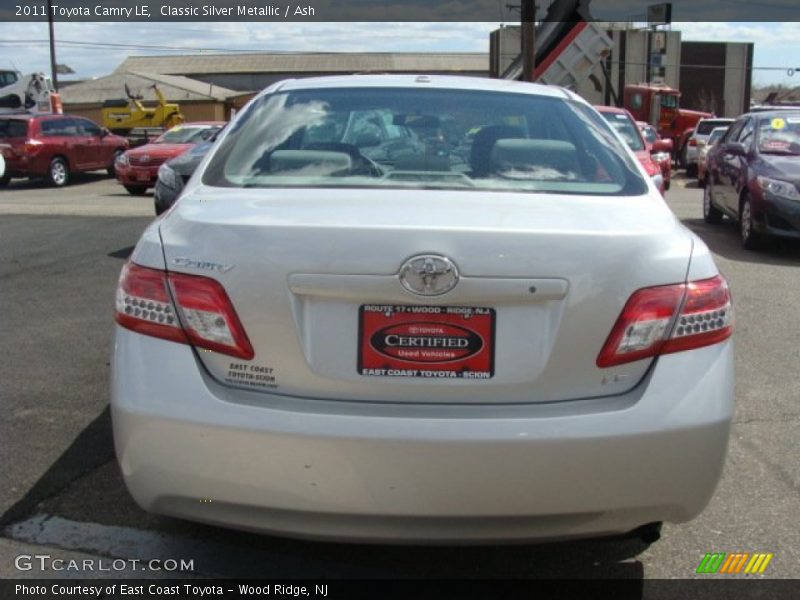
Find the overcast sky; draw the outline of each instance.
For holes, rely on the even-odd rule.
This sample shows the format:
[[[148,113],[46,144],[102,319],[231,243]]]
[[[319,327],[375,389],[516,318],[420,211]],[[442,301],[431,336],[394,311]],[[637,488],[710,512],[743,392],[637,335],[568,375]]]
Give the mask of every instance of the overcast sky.
[[[488,33],[500,23],[280,23],[166,23],[56,23],[57,60],[77,71],[71,78],[88,78],[106,75],[129,55],[195,53],[226,50],[271,51],[338,51],[393,52],[416,51],[488,52]],[[800,23],[714,23],[674,23],[673,29],[680,30],[684,40],[755,42],[754,82],[758,84],[777,83],[793,86],[800,86]],[[24,73],[50,70],[46,23],[0,23],[0,68],[16,68]],[[786,72],[790,68],[799,70],[793,77]]]

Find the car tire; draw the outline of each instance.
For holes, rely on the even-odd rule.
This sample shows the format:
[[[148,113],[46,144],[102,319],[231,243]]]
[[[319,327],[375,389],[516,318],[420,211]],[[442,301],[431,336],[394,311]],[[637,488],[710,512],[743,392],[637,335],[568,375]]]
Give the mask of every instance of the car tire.
[[[108,176],[112,178],[116,176],[115,165],[118,157],[124,153],[124,149],[118,149],[113,152],[110,166],[107,168],[107,172]]]
[[[739,216],[740,234],[742,245],[749,250],[758,250],[764,247],[764,237],[754,230],[753,222],[751,201],[746,194],[741,201]]]
[[[670,190],[671,180],[666,180],[664,183],[664,187],[665,191]]]
[[[711,195],[713,191],[713,187],[709,184],[704,186],[703,201],[703,213],[704,221],[709,224],[717,224],[721,222],[723,215],[721,211],[714,206],[711,200]]]
[[[47,173],[46,179],[51,186],[58,187],[63,187],[67,185],[70,176],[69,169],[67,162],[63,157],[56,157],[51,160]]]
[[[686,173],[687,177],[692,178],[696,177],[697,175],[697,164],[695,163],[691,163],[686,165]]]
[[[166,209],[158,200],[154,200],[154,208],[156,216],[158,216],[162,214]]]
[[[687,147],[685,144],[681,149],[681,150],[678,156],[678,163],[680,168],[685,169],[687,168]]]
[[[0,177],[0,187],[6,187],[10,181],[11,177],[10,178],[10,174],[7,173]]]
[[[135,196],[142,196],[146,194],[147,188],[146,186],[128,185],[123,186],[129,194]]]

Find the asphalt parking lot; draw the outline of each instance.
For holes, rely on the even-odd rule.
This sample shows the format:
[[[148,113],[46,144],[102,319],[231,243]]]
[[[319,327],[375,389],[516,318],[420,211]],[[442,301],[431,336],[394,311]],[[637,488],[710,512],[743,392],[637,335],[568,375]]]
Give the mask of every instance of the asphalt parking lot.
[[[741,249],[734,224],[707,226],[701,216],[701,191],[679,174],[666,200],[679,218],[709,244],[733,291],[736,315],[736,412],[728,459],[721,483],[708,509],[693,523],[665,526],[662,540],[648,547],[638,540],[611,540],[500,547],[415,547],[367,546],[304,542],[223,530],[145,514],[129,499],[115,463],[107,407],[113,295],[119,270],[152,215],[152,197],[134,198],[112,180],[89,174],[62,191],[27,182],[14,182],[0,193],[0,396],[5,414],[0,423],[0,454],[6,485],[0,488],[0,577],[89,576],[93,574],[15,570],[13,556],[32,549],[58,556],[93,556],[131,559],[168,558],[193,560],[192,574],[203,576],[300,577],[609,577],[647,579],[692,577],[706,552],[767,552],[775,554],[763,577],[800,578],[800,393],[797,309],[800,304],[800,245],[783,243],[758,254]]]

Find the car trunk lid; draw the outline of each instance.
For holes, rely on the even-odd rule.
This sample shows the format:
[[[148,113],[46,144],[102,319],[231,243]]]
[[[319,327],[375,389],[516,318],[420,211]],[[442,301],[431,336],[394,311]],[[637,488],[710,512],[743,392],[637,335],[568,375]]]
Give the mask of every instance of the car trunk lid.
[[[218,190],[197,185],[160,226],[168,270],[214,277],[224,286],[256,352],[250,362],[207,351],[198,352],[199,361],[218,382],[231,387],[312,398],[390,402],[509,403],[544,402],[618,394],[636,386],[652,360],[648,359],[601,370],[594,362],[628,297],[639,288],[685,281],[692,241],[662,201],[649,197],[606,197],[449,191],[321,189],[263,189],[227,190],[223,201]],[[438,295],[421,295],[405,288],[399,276],[402,266],[415,257],[449,258],[459,274],[454,288]]]

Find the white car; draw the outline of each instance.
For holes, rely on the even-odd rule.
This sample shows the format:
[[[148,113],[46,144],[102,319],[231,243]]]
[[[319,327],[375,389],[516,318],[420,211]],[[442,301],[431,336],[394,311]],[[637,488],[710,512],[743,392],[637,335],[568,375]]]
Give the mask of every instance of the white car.
[[[120,276],[117,294],[111,404],[117,454],[125,482],[136,501],[148,511],[219,525],[302,537],[383,541],[476,541],[541,540],[633,532],[652,542],[662,521],[681,522],[695,518],[710,500],[723,468],[733,408],[732,313],[730,292],[704,243],[676,219],[629,149],[595,110],[573,93],[556,87],[468,77],[356,75],[284,81],[265,90],[242,111],[200,165],[178,204],[147,228]]]
[[[731,118],[707,118],[699,121],[684,147],[683,166],[686,170],[688,177],[695,177],[697,174],[697,169],[699,154],[702,149],[706,144],[711,133],[715,128],[722,127],[728,127],[735,120]]]

